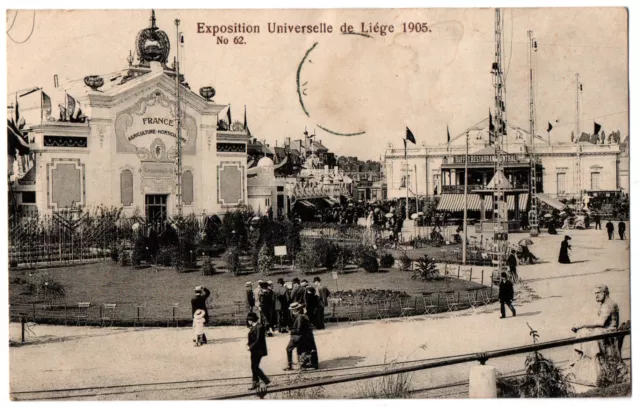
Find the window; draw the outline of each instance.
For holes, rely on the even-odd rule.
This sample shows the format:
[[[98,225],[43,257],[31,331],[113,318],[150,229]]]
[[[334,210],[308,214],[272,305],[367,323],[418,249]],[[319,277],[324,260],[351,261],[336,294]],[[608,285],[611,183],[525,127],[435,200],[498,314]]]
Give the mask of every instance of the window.
[[[192,205],[194,200],[193,187],[193,175],[191,171],[188,170],[183,173],[182,180],[182,200],[185,205]]]
[[[265,206],[268,207],[271,205],[270,200],[270,198],[265,198]]]
[[[36,202],[36,193],[32,191],[24,191],[26,192],[22,192],[22,203],[25,204],[35,204]]]
[[[440,175],[438,174],[434,175],[433,176],[433,193],[434,195],[438,195],[438,191],[440,190]]]
[[[600,190],[600,172],[592,172],[591,175],[591,190]]]
[[[133,205],[133,175],[131,171],[127,169],[122,171],[120,179],[121,195],[121,202],[124,207]]]
[[[566,173],[558,173],[557,176],[557,193],[560,194],[565,194],[566,192]]]

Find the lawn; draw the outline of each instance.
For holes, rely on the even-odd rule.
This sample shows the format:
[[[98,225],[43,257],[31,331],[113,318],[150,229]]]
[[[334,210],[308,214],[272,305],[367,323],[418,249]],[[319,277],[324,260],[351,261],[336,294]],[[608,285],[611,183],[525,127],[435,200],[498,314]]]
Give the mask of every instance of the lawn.
[[[411,272],[404,272],[393,268],[379,273],[367,273],[360,269],[354,272],[340,274],[338,280],[333,280],[331,272],[323,271],[305,276],[298,271],[282,270],[265,277],[257,273],[235,276],[230,273],[218,273],[212,276],[203,276],[201,271],[178,273],[170,268],[150,268],[135,269],[119,266],[115,263],[108,261],[93,264],[37,270],[10,270],[10,289],[11,317],[16,320],[19,313],[26,313],[28,318],[41,321],[75,323],[76,307],[78,302],[92,302],[92,307],[89,312],[89,320],[99,321],[103,304],[116,303],[116,320],[134,321],[138,312],[136,306],[147,304],[140,312],[150,321],[166,324],[167,320],[174,319],[172,305],[178,303],[174,316],[184,324],[188,323],[191,316],[190,300],[195,286],[204,285],[212,291],[212,312],[214,323],[235,323],[236,307],[233,302],[244,302],[244,282],[251,280],[266,279],[274,281],[281,277],[288,281],[295,277],[306,278],[310,281],[317,275],[332,292],[362,289],[380,289],[404,292],[417,297],[424,292],[441,293],[447,291],[464,291],[484,287],[474,282],[452,279],[428,282],[411,279]],[[65,298],[48,308],[41,303],[32,306],[33,296],[23,294],[27,285],[15,283],[16,278],[32,281],[44,274],[62,284],[66,292]],[[371,309],[362,309],[360,318],[376,318],[375,307]],[[413,303],[419,309],[423,304],[420,298]]]

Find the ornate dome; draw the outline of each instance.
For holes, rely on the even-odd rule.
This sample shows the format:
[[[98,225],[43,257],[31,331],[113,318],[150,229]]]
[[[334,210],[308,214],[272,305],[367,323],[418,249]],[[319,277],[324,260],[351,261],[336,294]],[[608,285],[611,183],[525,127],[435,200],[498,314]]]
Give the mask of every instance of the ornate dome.
[[[256,166],[259,167],[263,168],[274,167],[274,163],[273,160],[268,157],[265,156],[259,160]]]
[[[141,62],[148,62],[155,61],[163,63],[167,62],[170,50],[170,42],[166,33],[158,28],[156,25],[155,11],[152,9],[151,26],[140,31],[137,36],[136,41],[136,46],[137,52],[140,58]]]

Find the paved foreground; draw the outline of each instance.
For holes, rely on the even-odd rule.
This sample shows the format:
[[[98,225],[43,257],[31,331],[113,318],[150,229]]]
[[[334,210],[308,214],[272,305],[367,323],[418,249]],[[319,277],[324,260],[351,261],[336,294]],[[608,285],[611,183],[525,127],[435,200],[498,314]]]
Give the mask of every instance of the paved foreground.
[[[630,285],[628,241],[607,241],[606,232],[593,230],[579,231],[571,231],[573,249],[571,255],[572,265],[557,264],[558,251],[563,235],[533,238],[532,251],[542,259],[542,264],[520,267],[519,274],[535,295],[522,292],[516,302],[518,317],[500,320],[497,304],[460,312],[382,321],[330,324],[326,330],[316,332],[322,371],[304,374],[315,377],[346,375],[364,371],[372,365],[393,361],[410,361],[451,356],[531,344],[527,322],[539,332],[542,342],[570,337],[572,325],[595,317],[597,310],[592,288],[599,284],[608,284],[613,299],[619,304],[622,322],[630,318]],[[249,358],[245,348],[246,329],[239,327],[212,327],[206,333],[212,344],[198,348],[192,346],[190,329],[180,328],[110,328],[43,326],[32,327],[31,344],[10,348],[11,390],[15,399],[74,397],[78,399],[188,399],[214,396],[246,389],[250,381]],[[422,389],[467,380],[469,364],[413,373],[411,384],[415,389]],[[286,383],[297,375],[284,375],[286,334],[268,338],[269,356],[262,361],[263,370],[274,379],[274,384]],[[371,382],[331,386],[324,391],[326,397],[357,397],[365,395],[371,386]],[[502,373],[517,372],[523,369],[524,354],[490,361]],[[544,351],[558,363],[569,358],[570,348]],[[19,341],[19,324],[10,324],[11,340]],[[48,390],[89,388],[85,390],[42,392]],[[437,397],[437,393],[422,392],[415,395]],[[314,397],[312,390],[298,396]],[[529,235],[511,235],[517,240]]]

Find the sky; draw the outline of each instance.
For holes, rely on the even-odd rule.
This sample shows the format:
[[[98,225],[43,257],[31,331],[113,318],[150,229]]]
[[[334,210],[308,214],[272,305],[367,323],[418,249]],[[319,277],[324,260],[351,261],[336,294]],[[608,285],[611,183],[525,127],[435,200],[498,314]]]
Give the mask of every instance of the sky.
[[[446,142],[447,126],[453,137],[487,117],[494,98],[490,71],[494,56],[494,9],[403,9],[395,10],[156,10],[157,25],[168,33],[171,43],[170,61],[175,54],[175,18],[180,18],[185,43],[181,50],[182,70],[193,91],[209,84],[216,89],[215,103],[232,105],[233,119],[242,121],[245,104],[252,135],[281,146],[285,137],[300,138],[305,127],[337,155],[355,155],[362,159],[380,159],[389,142],[400,148],[407,126],[411,129],[419,144],[433,145]],[[539,46],[536,55],[536,116],[538,132],[546,138],[547,121],[552,123],[551,141],[569,142],[571,132],[576,130],[576,72],[583,86],[580,114],[580,131],[592,132],[594,119],[607,133],[620,129],[624,138],[628,133],[628,112],[627,11],[623,8],[549,8],[545,9],[501,9],[504,22],[504,68],[506,75],[508,124],[529,129],[529,79],[527,30],[532,30]],[[150,10],[121,10],[53,11],[39,10],[33,11],[7,11],[7,75],[8,94],[38,85],[51,90],[55,73],[61,82],[94,74],[103,74],[126,68],[129,51],[134,50],[137,31],[149,25]],[[198,22],[210,25],[241,23],[260,26],[260,34],[242,34],[245,44],[233,44],[235,35],[224,35],[230,44],[219,44],[210,33],[197,34]],[[280,24],[332,24],[333,34],[269,34],[266,27],[269,22]],[[383,35],[340,35],[339,30],[343,23],[352,24],[356,32],[375,23],[394,26],[396,32]],[[402,33],[402,23],[426,23],[431,32]],[[299,68],[302,97],[307,116],[299,101],[297,75]],[[321,128],[338,133],[365,133],[348,137],[331,134]]]

